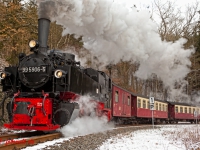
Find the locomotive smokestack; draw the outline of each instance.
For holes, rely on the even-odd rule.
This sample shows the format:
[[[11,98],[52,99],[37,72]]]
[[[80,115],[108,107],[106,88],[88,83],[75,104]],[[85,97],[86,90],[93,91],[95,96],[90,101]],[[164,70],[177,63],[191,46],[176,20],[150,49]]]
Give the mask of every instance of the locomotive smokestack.
[[[45,54],[47,53],[47,46],[48,36],[49,32],[50,20],[49,20],[45,18],[42,18],[38,19],[38,37],[39,47],[39,51],[40,51]]]

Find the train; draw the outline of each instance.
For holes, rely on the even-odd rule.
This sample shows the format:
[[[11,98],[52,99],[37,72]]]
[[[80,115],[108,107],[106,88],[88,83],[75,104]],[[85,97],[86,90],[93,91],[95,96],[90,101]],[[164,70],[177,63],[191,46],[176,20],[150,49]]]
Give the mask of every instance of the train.
[[[199,116],[200,111],[200,107],[190,104],[186,103],[178,102],[165,101],[157,99],[154,99],[154,97],[149,97],[142,95],[136,94],[125,89],[113,83],[112,86],[112,102],[111,100],[112,106],[112,116],[115,122],[122,124],[131,124],[148,123],[152,123],[152,119],[154,123],[161,124],[165,124],[169,123],[171,124],[181,122],[199,123],[200,115]],[[153,98],[153,103],[151,102],[151,98]]]
[[[96,106],[94,110],[98,117],[106,116],[107,120],[109,121],[113,120],[118,123],[138,123],[151,122],[153,113],[153,121],[157,123],[163,122],[168,123],[174,123],[180,121],[188,121],[192,123],[200,116],[194,116],[194,112],[199,111],[200,108],[186,104],[163,101],[155,99],[155,109],[150,111],[150,102],[148,97],[135,94],[113,83],[109,75],[102,71],[96,70],[92,68],[85,68],[81,66],[80,62],[75,61],[75,55],[62,50],[50,50],[47,44],[50,24],[50,20],[46,18],[38,18],[38,40],[30,40],[29,45],[31,54],[20,53],[18,57],[18,65],[6,67],[0,74],[2,90],[4,93],[4,97],[1,102],[2,114],[4,114],[4,104],[7,99],[10,99],[6,106],[9,119],[9,123],[5,123],[4,126],[9,129],[16,130],[30,130],[53,131],[69,124],[71,118],[74,111],[78,109],[80,117],[84,115],[90,115],[83,112],[85,111],[77,105],[77,99],[84,95],[90,95],[90,104],[95,102]]]

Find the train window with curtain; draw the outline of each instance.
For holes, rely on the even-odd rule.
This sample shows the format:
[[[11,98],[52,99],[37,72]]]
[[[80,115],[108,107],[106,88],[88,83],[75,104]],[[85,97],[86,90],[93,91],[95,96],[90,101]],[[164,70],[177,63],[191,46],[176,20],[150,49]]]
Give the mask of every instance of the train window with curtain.
[[[183,112],[188,113],[187,111],[187,107],[185,107],[185,111]]]
[[[189,108],[189,112],[191,115],[191,108]]]
[[[161,110],[161,104],[159,102],[159,110]]]
[[[195,108],[193,108],[193,114],[195,112]]]
[[[130,105],[130,96],[128,96],[128,105]]]
[[[165,105],[166,111],[168,111],[168,105]]]
[[[115,102],[118,102],[119,100],[119,98],[118,91],[115,91]]]
[[[149,101],[147,102],[148,108],[149,109],[150,109],[150,105]]]
[[[138,108],[141,108],[141,99],[138,99]]]
[[[178,113],[178,106],[175,107],[175,112]]]
[[[146,100],[143,100],[143,108],[147,109],[146,108]]]
[[[158,110],[158,103],[156,103],[156,110]]]
[[[180,107],[180,113],[183,113],[183,107]]]

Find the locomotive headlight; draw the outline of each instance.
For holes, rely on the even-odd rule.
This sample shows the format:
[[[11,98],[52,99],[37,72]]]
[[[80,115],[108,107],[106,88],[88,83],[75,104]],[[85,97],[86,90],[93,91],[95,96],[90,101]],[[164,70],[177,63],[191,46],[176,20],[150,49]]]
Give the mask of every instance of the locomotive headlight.
[[[57,74],[56,75],[58,78],[62,77],[62,72],[61,71],[57,71]]]
[[[36,47],[37,43],[35,40],[31,40],[29,43],[29,47],[32,48]]]
[[[64,77],[63,76],[67,73],[65,71],[61,70],[56,70],[54,74],[55,77],[58,78]]]
[[[6,72],[1,72],[0,74],[0,78],[3,79],[4,79],[8,76],[10,76],[10,73]]]
[[[1,73],[1,76],[0,74],[1,79],[4,79],[6,77],[6,73]]]

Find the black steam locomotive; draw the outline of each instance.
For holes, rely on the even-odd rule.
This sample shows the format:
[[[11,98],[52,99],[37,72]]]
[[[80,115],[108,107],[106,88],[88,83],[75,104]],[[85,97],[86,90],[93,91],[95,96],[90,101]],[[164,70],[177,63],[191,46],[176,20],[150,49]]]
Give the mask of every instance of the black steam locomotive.
[[[89,94],[92,98],[92,100],[96,100],[101,107],[99,107],[100,111],[103,111],[107,103],[109,103],[111,88],[111,79],[103,72],[95,70],[91,68],[83,68],[80,63],[75,61],[75,56],[66,52],[57,50],[48,50],[47,44],[50,21],[42,17],[38,22],[38,41],[31,40],[29,43],[31,54],[26,56],[23,52],[19,56],[19,64],[16,66],[5,67],[5,70],[0,75],[3,92],[6,92],[5,96],[2,102],[2,105],[8,97],[11,97],[11,101],[7,104],[7,109],[9,116],[10,123],[3,125],[6,127],[12,129],[41,130],[54,130],[69,123],[72,114],[76,106],[75,99],[81,95]]]

